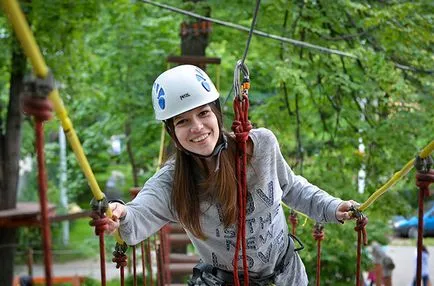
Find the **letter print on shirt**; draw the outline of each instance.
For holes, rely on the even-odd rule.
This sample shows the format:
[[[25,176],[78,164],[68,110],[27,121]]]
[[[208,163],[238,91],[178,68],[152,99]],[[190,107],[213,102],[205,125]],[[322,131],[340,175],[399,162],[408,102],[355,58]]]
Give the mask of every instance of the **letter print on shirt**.
[[[272,222],[271,213],[269,213],[264,217],[259,217],[260,221],[260,223],[261,229],[267,228],[266,227],[267,225],[271,225]]]
[[[270,243],[267,248],[266,252],[265,253],[259,252],[258,251],[258,256],[263,263],[265,264],[269,262],[270,258],[271,251],[273,246],[273,243]]]
[[[259,235],[260,241],[262,244],[262,245],[266,244],[269,238],[273,238],[273,233],[274,225],[271,225],[269,229],[267,231],[264,238],[263,234]]]
[[[254,262],[253,258],[248,255],[247,254],[246,260],[247,258],[247,262],[248,268],[252,268],[254,266]],[[238,269],[241,270],[243,266],[243,256],[241,255],[239,255],[238,260]],[[232,265],[234,265],[234,261],[232,259]]]
[[[252,196],[250,192],[247,192],[247,196],[246,211],[246,216],[247,216],[253,213],[255,209],[254,201],[253,200]]]
[[[218,259],[215,253],[213,251],[212,254],[212,258],[213,266],[218,268],[227,270],[228,269],[226,265],[222,264],[221,265],[218,261]]]
[[[271,207],[273,205],[274,201],[274,196],[273,181],[270,181],[267,186],[268,188],[268,194],[265,194],[262,190],[261,188],[257,189],[257,192],[259,196],[264,202],[267,206]]]
[[[279,251],[284,251],[284,239],[283,235],[284,233],[282,229],[276,237],[275,242],[276,240],[278,247],[279,245]],[[287,242],[290,243],[290,241]]]

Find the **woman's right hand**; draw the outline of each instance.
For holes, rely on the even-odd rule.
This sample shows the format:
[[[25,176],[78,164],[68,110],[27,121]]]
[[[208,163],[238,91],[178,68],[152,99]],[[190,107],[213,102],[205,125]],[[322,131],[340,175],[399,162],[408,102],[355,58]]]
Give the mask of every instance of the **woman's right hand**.
[[[108,204],[112,212],[112,218],[106,217],[101,218],[98,212],[94,212],[90,215],[93,220],[89,224],[95,227],[95,231],[98,236],[99,231],[103,231],[107,234],[112,234],[118,229],[120,224],[119,219],[123,218],[126,214],[126,209],[123,204],[116,202]]]

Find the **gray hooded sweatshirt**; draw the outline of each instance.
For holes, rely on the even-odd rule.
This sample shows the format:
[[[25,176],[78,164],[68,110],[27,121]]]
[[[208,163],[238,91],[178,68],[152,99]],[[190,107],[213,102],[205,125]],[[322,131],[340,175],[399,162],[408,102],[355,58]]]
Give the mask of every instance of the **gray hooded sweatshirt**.
[[[314,185],[310,184],[305,178],[295,175],[281,154],[277,139],[269,129],[260,128],[251,130],[250,137],[253,142],[253,154],[249,162],[247,171],[248,195],[246,210],[246,251],[249,272],[256,276],[262,277],[273,273],[276,265],[281,261],[286,253],[284,270],[276,278],[276,285],[308,285],[308,280],[304,266],[298,254],[294,250],[294,242],[288,235],[288,228],[282,206],[280,201],[320,222],[337,222],[336,211],[341,200],[331,196]],[[126,205],[127,214],[121,221],[119,230],[122,238],[130,245],[137,244],[158,231],[161,227],[170,222],[179,222],[177,216],[171,208],[170,203],[174,171],[174,163],[168,163],[146,182],[144,186],[135,199]],[[221,207],[218,203],[206,201],[201,203],[202,214],[200,219],[202,229],[207,239],[203,240],[196,238],[187,229],[186,231],[203,262],[228,271],[233,270],[233,260],[236,241],[237,226],[233,225],[225,228],[222,222]],[[238,265],[242,274],[242,256],[240,251]]]

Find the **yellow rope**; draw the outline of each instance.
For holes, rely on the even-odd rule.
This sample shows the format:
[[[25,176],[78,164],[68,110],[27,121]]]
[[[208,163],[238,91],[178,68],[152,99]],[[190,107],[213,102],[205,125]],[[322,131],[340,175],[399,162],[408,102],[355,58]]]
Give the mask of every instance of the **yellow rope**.
[[[24,15],[21,10],[20,6],[18,5],[17,1],[13,0],[2,0],[1,2],[4,9],[10,21],[27,57],[29,58],[35,71],[36,75],[42,78],[46,77],[48,73],[48,68],[38,47],[31,31],[28,26],[27,22]]]
[[[23,48],[24,52],[29,59],[33,67],[35,74],[40,78],[45,78],[48,74],[49,70],[46,64],[38,46],[22,11],[16,0],[1,0],[2,6],[6,13]],[[81,168],[84,174],[87,179],[92,192],[96,200],[102,200],[105,196],[103,192],[101,191],[91,168],[84,153],[83,149],[74,129],[71,121],[60,97],[58,89],[54,88],[50,93],[48,97],[52,103],[57,116],[61,122],[63,129],[74,152]],[[118,233],[116,233],[115,237],[119,244],[124,244]],[[110,207],[107,210],[107,216],[111,217],[112,213]]]
[[[282,206],[283,206],[288,209],[292,210],[299,215],[300,215],[305,218],[305,220],[303,224],[301,225],[304,227],[309,219],[311,219],[310,217],[305,214],[294,209],[290,207],[282,201],[281,202]]]
[[[160,139],[160,145],[158,161],[157,171],[159,170],[163,161],[164,154],[165,136],[165,130],[164,123],[162,123],[162,127]]]
[[[413,168],[415,159],[412,159],[399,171],[394,174],[386,183],[371,195],[358,209],[358,210],[363,211],[367,208],[376,200],[395,184],[396,182],[404,176]],[[427,157],[433,152],[434,148],[434,140],[429,144],[420,152],[419,156],[423,159]]]

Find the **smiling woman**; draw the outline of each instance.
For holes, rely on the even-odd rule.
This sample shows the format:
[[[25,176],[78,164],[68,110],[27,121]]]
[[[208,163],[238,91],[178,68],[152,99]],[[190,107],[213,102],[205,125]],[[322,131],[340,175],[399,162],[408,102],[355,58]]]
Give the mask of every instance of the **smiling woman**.
[[[236,285],[240,281],[247,282],[246,274],[253,285],[308,285],[308,280],[304,266],[297,252],[301,248],[295,247],[294,238],[290,236],[281,201],[320,222],[340,222],[350,218],[349,209],[355,202],[341,200],[331,196],[302,177],[295,175],[281,154],[277,139],[271,131],[265,128],[253,129],[246,136],[247,165],[245,169],[247,182],[246,200],[239,194],[236,168],[238,155],[235,134],[224,131],[222,115],[218,99],[219,95],[209,77],[200,68],[185,64],[164,72],[154,82],[152,96],[156,118],[164,121],[166,129],[176,145],[176,153],[144,186],[133,201],[123,205],[116,203],[109,204],[115,218],[107,221],[107,230],[112,231],[118,228],[121,236],[129,244],[134,245],[147,238],[169,222],[180,222],[196,249],[203,263],[198,269],[213,269],[208,273],[224,285]],[[239,237],[244,237],[242,253],[238,247]],[[243,219],[246,227],[239,227],[237,221]],[[245,266],[245,274],[236,275]],[[190,285],[198,285],[195,281],[194,276]],[[239,208],[237,203],[243,204],[244,208]]]

